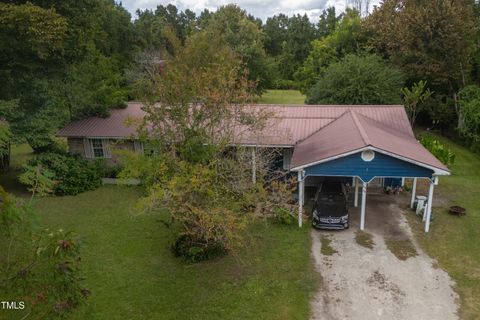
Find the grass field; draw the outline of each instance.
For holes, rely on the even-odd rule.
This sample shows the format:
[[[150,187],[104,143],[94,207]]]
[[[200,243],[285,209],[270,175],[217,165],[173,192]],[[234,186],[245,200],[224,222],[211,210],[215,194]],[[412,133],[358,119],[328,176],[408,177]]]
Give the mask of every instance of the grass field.
[[[424,233],[421,222],[412,215],[408,215],[410,223],[414,229],[417,239],[429,255],[437,259],[440,267],[446,270],[457,283],[456,291],[460,294],[461,304],[459,314],[462,319],[480,319],[480,197],[478,193],[480,189],[480,156],[469,151],[442,137],[435,137],[452,149],[456,154],[456,160],[452,168],[452,176],[440,178],[440,182],[435,191],[435,197],[439,196],[447,200],[448,205],[459,205],[467,208],[467,214],[464,218],[449,215],[446,208],[434,207],[435,218],[429,233]]]
[[[294,90],[267,90],[262,96],[257,103],[270,104],[298,104],[302,105],[305,104],[305,96],[300,91]]]
[[[82,237],[82,266],[87,287],[92,293],[86,304],[77,309],[70,319],[307,319],[310,311],[309,300],[316,288],[318,279],[311,260],[309,228],[300,229],[295,226],[266,225],[263,220],[253,224],[248,233],[248,245],[236,254],[205,263],[187,264],[172,255],[169,248],[172,238],[168,230],[160,221],[161,215],[136,215],[132,209],[143,191],[138,187],[105,186],[76,196],[50,197],[36,200],[35,206],[38,212],[40,226],[52,229],[72,230]],[[6,175],[2,175],[1,183],[7,182],[6,189],[24,196],[26,191],[13,179],[18,170],[13,170]],[[27,147],[14,148],[12,158],[16,167],[30,155]]]

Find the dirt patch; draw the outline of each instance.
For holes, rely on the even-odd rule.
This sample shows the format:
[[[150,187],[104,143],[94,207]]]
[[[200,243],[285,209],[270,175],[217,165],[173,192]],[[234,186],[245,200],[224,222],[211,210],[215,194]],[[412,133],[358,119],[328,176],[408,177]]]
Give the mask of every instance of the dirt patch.
[[[367,279],[367,283],[371,286],[375,287],[381,290],[391,294],[393,299],[398,302],[405,296],[405,293],[400,289],[398,285],[389,281],[384,274],[382,274],[379,270],[375,270],[371,276]]]
[[[336,253],[338,253],[331,245],[331,239],[325,235],[321,235],[320,237],[321,249],[320,249],[322,254],[327,256],[331,256]]]
[[[414,245],[410,239],[403,239],[387,238],[386,241],[386,245],[389,250],[400,260],[404,261],[408,259],[409,258],[414,257],[418,255],[417,251]]]
[[[373,236],[369,233],[359,230],[355,232],[355,239],[357,243],[358,244],[366,248],[371,249],[375,246],[375,244],[373,240]]]

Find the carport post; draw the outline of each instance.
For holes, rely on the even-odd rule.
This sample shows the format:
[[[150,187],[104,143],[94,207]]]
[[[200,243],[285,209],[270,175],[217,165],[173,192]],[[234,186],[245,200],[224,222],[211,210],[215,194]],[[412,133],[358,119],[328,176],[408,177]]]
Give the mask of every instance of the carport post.
[[[354,203],[354,207],[358,207],[358,195],[359,183],[359,179],[356,177],[354,177],[355,189]]]
[[[252,180],[252,184],[255,184],[256,182],[256,152],[255,147],[252,147]]]
[[[439,179],[436,177],[434,177],[432,181],[430,183],[428,199],[426,211],[425,230],[425,232],[429,232],[430,221],[432,209],[433,198],[433,194],[435,182],[436,179]]]
[[[298,190],[299,198],[298,200],[299,204],[298,221],[299,227],[302,227],[302,217],[303,213],[304,197],[304,178],[302,174],[302,170],[298,171],[298,184],[299,192]]]
[[[365,218],[366,197],[367,188],[367,185],[364,181],[362,184],[362,196],[361,211],[360,230],[364,230]]]
[[[416,194],[417,178],[414,178],[413,181],[412,189],[412,193],[410,206],[413,210],[415,198]]]

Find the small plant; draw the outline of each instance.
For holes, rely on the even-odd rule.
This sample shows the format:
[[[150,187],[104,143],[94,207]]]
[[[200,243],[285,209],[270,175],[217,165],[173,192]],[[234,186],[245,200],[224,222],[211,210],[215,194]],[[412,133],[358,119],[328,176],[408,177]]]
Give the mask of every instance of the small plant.
[[[28,191],[32,192],[32,200],[36,195],[41,196],[45,196],[53,193],[55,182],[53,179],[55,178],[55,174],[41,165],[40,164],[36,166],[24,165],[23,168],[23,173],[18,176],[19,182],[23,184],[28,186]]]
[[[437,140],[429,136],[422,136],[420,140],[421,144],[428,150],[443,163],[447,166],[453,165],[455,160],[455,153],[450,149]]]

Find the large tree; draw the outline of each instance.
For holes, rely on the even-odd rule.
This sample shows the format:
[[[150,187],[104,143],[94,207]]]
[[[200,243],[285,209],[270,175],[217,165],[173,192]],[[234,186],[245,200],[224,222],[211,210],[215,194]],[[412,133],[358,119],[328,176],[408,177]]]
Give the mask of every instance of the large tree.
[[[327,67],[325,71],[318,81],[307,94],[307,103],[312,104],[400,104],[402,100],[400,94],[403,83],[403,78],[402,74],[375,55],[347,55],[344,59]]]
[[[221,7],[209,17],[207,25],[205,29],[212,37],[217,36],[221,36],[241,60],[248,71],[248,78],[253,81],[257,81],[257,87],[260,91],[268,86],[269,82],[269,75],[268,62],[264,47],[265,39],[265,35],[258,25],[252,18],[247,15],[246,11],[233,4]]]
[[[302,65],[297,70],[294,75],[300,86],[300,89],[305,92],[309,90],[312,85],[316,82],[323,72],[331,63],[339,60],[347,54],[357,54],[363,51],[366,40],[366,36],[361,24],[361,18],[356,10],[351,9],[347,9],[340,19],[332,33],[322,38],[312,41],[311,45],[312,49]]]
[[[16,137],[26,139],[36,151],[48,148],[53,144],[53,135],[59,127],[71,119],[86,116],[107,114],[109,108],[122,105],[127,96],[123,79],[123,71],[132,59],[133,29],[128,12],[115,2],[102,0],[66,1],[33,0],[32,2],[20,1],[9,1],[13,4],[0,4],[0,66],[0,78],[4,84],[0,90],[0,99],[17,101],[13,108],[1,110],[1,116],[8,120]]]
[[[410,84],[420,80],[426,80],[431,88],[436,92],[437,102],[441,100],[448,103],[448,98],[455,98],[459,89],[467,83],[470,69],[470,59],[472,51],[473,37],[476,29],[473,18],[473,0],[460,0],[456,1],[446,0],[385,0],[367,19],[365,25],[370,35],[370,45],[379,54],[388,59],[406,74]],[[440,118],[445,108],[433,108],[433,118]],[[453,109],[454,102],[448,105]]]

